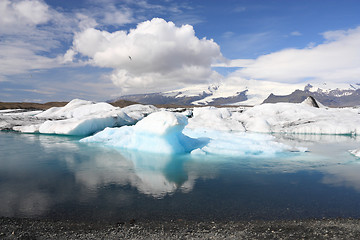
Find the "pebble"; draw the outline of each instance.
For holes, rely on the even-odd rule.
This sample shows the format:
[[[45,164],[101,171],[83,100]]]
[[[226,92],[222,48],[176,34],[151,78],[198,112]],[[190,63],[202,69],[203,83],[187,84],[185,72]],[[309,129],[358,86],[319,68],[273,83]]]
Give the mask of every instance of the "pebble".
[[[156,221],[140,221],[124,223],[120,225],[117,223],[86,223],[67,221],[41,220],[24,219],[6,218],[4,217],[0,219],[0,238],[3,239],[109,239],[360,239],[360,219],[321,219],[278,221],[234,221],[230,222],[222,221],[215,221],[211,222],[201,221],[190,221],[186,220],[166,222]]]

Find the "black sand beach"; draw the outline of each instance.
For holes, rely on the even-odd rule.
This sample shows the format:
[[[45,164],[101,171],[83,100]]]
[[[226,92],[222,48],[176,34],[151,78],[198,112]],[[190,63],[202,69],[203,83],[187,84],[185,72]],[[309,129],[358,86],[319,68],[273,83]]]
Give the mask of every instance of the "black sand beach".
[[[187,221],[181,219],[168,222],[152,221],[137,222],[136,220],[115,223],[59,221],[9,218],[0,218],[0,239],[360,239],[360,219],[332,219],[310,220],[265,221],[260,221],[216,222],[209,222]]]

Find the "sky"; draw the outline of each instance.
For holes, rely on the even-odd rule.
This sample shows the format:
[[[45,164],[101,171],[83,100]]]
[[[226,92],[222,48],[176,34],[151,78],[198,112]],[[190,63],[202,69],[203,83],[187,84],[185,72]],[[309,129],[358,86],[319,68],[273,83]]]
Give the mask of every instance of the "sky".
[[[0,101],[29,101],[33,102],[66,101],[76,98],[99,101],[109,100],[122,95],[174,90],[199,84],[242,84],[248,80],[255,80],[279,83],[301,84],[312,83],[360,83],[360,1],[356,0],[194,0],[135,0],[0,0]]]

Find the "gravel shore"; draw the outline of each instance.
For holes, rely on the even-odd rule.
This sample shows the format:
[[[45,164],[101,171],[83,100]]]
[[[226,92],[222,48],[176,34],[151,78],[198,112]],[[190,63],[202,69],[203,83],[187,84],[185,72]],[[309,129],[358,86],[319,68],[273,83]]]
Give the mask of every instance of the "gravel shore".
[[[360,239],[360,219],[333,219],[311,220],[268,221],[252,221],[248,222],[244,221],[232,222],[203,222],[178,220],[168,222],[152,221],[138,222],[134,220],[125,223],[121,222],[117,223],[94,223],[63,221],[43,220],[4,218],[0,218],[0,239]]]

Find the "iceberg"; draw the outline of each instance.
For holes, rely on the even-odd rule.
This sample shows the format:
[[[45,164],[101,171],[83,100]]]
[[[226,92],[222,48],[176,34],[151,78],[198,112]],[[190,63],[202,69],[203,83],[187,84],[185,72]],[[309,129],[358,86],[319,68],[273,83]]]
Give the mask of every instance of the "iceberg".
[[[157,153],[177,154],[178,153],[188,153],[203,144],[204,141],[193,139],[183,134],[182,131],[187,123],[187,117],[181,114],[164,111],[160,111],[151,114],[140,121],[133,126],[126,126],[119,128],[108,128],[92,136],[82,139],[81,142],[101,142],[105,144],[127,149],[133,149],[141,151]]]
[[[188,117],[185,128],[201,132],[207,130],[222,132],[284,133],[289,134],[326,134],[349,135],[356,135],[360,134],[359,108],[328,108],[322,105],[314,99],[309,98],[302,103],[277,103],[273,104],[269,103],[247,108],[234,108],[196,107],[191,110],[187,109],[181,115]],[[137,104],[122,108],[116,107],[104,102],[97,103],[78,99],[74,99],[63,107],[54,107],[42,112],[33,112],[23,113],[9,110],[0,112],[0,129],[12,129],[16,131],[32,133],[36,132],[48,134],[55,134],[89,136],[103,130],[107,127],[111,128],[132,125],[152,113],[160,111],[160,109],[150,105],[143,105]],[[174,112],[178,109],[166,109],[162,111]],[[180,151],[180,147],[177,151],[184,152],[189,151],[189,148]],[[159,118],[158,122],[165,122]],[[132,131],[136,128],[126,131]],[[150,129],[154,127],[145,127]],[[140,132],[139,128],[136,133]]]
[[[34,116],[38,114],[43,111],[29,111],[21,109],[8,109],[6,110],[1,110],[0,113],[0,130],[9,130],[13,129],[14,126],[22,126],[38,124],[44,121],[45,120],[40,120]]]
[[[186,128],[195,129],[207,129],[225,131],[245,131],[245,129],[241,122],[236,119],[232,118],[232,113],[229,109],[225,108],[205,107],[199,107],[193,109],[193,115],[191,119],[189,119],[189,123]]]
[[[293,150],[292,148],[284,144],[276,142],[273,136],[261,134],[240,132],[231,132],[211,130],[194,130],[189,128],[185,128],[188,121],[186,117],[182,114],[163,111],[153,113],[143,119],[133,126],[126,126],[119,128],[108,128],[92,136],[79,140],[82,142],[95,142],[120,148],[156,153],[175,154],[189,153],[196,155],[213,154],[235,156],[272,156],[278,153],[289,150]],[[296,151],[304,150],[299,148]]]
[[[63,107],[53,107],[43,112],[35,115],[40,118],[57,119],[80,118],[91,115],[100,114],[104,112],[116,110],[117,108],[107,103],[103,102],[98,103],[79,99],[74,99],[67,104]]]
[[[189,121],[187,128],[192,129],[205,129],[227,131],[239,131],[265,133],[317,134],[356,135],[360,133],[359,109],[353,108],[327,108],[312,98],[308,98],[302,103],[297,104],[291,103],[277,103],[273,104],[269,103],[255,106],[251,108],[241,108],[243,109],[231,108],[199,107],[193,109],[193,116]]]
[[[145,116],[157,110],[157,108],[153,106],[142,105],[138,104],[129,106],[124,108],[115,107],[107,103],[103,102],[98,103],[94,102],[77,99],[74,99],[65,106],[63,107],[54,107],[33,116],[37,119],[36,124],[23,124],[19,126],[14,126],[12,130],[29,133],[37,132],[47,134],[77,135],[82,136],[88,136],[104,129],[107,127],[116,127],[134,124]]]
[[[360,158],[360,147],[359,149],[349,150],[350,153],[355,156],[359,158]]]
[[[277,103],[275,104],[262,104],[246,110],[242,113],[234,114],[233,118],[243,123],[246,131],[268,133],[285,133],[308,134],[337,134],[356,135],[360,133],[360,118],[358,109],[350,108],[317,108],[304,103],[297,104],[289,103]]]
[[[195,149],[190,153],[193,155],[218,155],[231,156],[254,157],[271,157],[276,155],[285,151],[298,152],[305,152],[308,148],[290,146],[277,142],[275,137],[265,134],[242,132],[234,132],[236,131],[229,132],[209,130],[192,130],[185,128],[184,133],[189,136],[196,139],[209,139],[207,144],[202,147]]]

